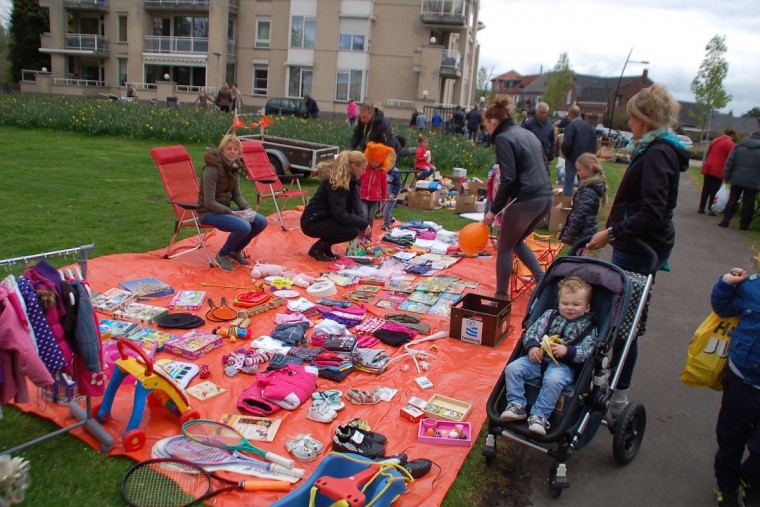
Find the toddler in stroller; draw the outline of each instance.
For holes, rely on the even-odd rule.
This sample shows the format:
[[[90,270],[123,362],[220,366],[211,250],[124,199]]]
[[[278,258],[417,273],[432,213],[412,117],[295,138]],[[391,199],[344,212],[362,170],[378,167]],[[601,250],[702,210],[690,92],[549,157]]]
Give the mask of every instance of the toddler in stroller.
[[[581,449],[591,441],[601,425],[607,425],[613,435],[613,455],[622,464],[632,461],[637,453],[642,441],[646,424],[646,411],[640,402],[630,402],[615,420],[605,417],[617,384],[619,372],[636,334],[651,281],[651,276],[635,290],[631,274],[610,263],[594,258],[569,255],[553,262],[531,297],[523,324],[523,339],[517,343],[488,401],[487,410],[489,421],[483,452],[487,464],[492,464],[496,454],[496,438],[502,436],[533,449],[540,450],[555,459],[549,473],[549,485],[555,496],[569,486],[566,463],[575,450]],[[551,390],[552,396],[542,397],[541,372],[522,382],[516,376],[513,383],[509,378],[513,371],[530,359],[531,351],[536,350],[534,338],[545,334],[561,334],[576,348],[572,352],[569,346],[563,360],[572,362],[574,378],[562,388]],[[591,289],[581,303],[582,315],[570,314],[547,324],[547,319],[559,308],[565,291],[557,289],[570,278],[582,279]],[[585,324],[571,333],[557,330],[558,324],[566,319],[572,323],[593,322],[588,328]],[[540,417],[545,421],[527,420],[526,413]],[[555,346],[553,351],[563,353],[564,349]],[[547,343],[544,354],[552,348]]]
[[[558,310],[548,309],[528,328],[523,337],[523,348],[528,352],[506,366],[505,373],[507,407],[500,417],[501,423],[528,419],[529,431],[543,435],[550,426],[549,418],[564,388],[573,382],[576,376],[575,365],[581,366],[591,355],[596,341],[597,333],[591,308],[592,286],[577,277],[569,277],[558,281]],[[526,413],[525,382],[541,380],[541,386],[529,418]]]

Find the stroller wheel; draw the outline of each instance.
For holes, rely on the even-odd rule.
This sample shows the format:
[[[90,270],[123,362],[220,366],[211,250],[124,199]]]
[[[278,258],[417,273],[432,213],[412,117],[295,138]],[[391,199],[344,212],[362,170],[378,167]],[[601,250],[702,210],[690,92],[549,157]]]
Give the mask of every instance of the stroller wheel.
[[[646,425],[646,411],[644,406],[641,402],[635,401],[628,404],[618,417],[614,423],[613,446],[613,454],[618,463],[623,464],[627,464],[634,459],[641,445],[644,436]]]

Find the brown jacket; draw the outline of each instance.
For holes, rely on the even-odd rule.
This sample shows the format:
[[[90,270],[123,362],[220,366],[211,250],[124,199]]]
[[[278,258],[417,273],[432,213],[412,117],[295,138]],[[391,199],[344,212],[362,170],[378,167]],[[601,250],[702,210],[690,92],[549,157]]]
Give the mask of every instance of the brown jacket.
[[[242,160],[238,159],[231,165],[224,160],[218,149],[209,147],[204,154],[204,167],[200,181],[200,189],[198,200],[201,214],[211,211],[222,214],[229,214],[233,212],[230,206],[233,201],[241,211],[251,207],[240,192],[239,172],[245,168]]]

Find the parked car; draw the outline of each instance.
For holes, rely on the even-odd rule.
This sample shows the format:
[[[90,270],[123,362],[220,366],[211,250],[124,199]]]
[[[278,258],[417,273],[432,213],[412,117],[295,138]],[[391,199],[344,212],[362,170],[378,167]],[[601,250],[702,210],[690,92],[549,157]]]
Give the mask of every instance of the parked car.
[[[265,109],[265,115],[287,115],[305,118],[309,117],[306,104],[304,98],[292,97],[282,97],[278,98],[271,98],[266,102]]]
[[[684,147],[688,149],[692,148],[693,144],[694,144],[691,138],[685,135],[678,135],[677,137]]]

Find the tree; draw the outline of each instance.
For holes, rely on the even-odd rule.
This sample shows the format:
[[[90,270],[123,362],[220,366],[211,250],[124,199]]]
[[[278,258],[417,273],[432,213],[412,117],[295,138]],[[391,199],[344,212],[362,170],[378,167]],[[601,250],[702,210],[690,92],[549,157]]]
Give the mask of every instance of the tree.
[[[741,115],[744,117],[760,118],[760,107],[755,106],[750,110]]]
[[[573,85],[573,71],[571,70],[567,52],[562,52],[554,68],[549,74],[547,81],[547,88],[542,99],[550,106],[550,111],[556,111],[564,102],[568,91]]]
[[[476,101],[479,101],[481,96],[482,97],[486,96],[488,86],[488,75],[486,67],[480,67],[477,73],[477,78],[476,95],[477,93]]]
[[[16,82],[21,80],[21,69],[40,69],[44,67],[50,68],[50,57],[39,52],[40,44],[40,35],[49,31],[49,18],[47,9],[40,7],[38,0],[14,0],[10,20],[8,52],[9,67],[8,71],[10,80]]]
[[[726,93],[723,83],[728,71],[728,64],[724,57],[727,50],[725,42],[725,36],[715,35],[706,46],[706,54],[697,74],[691,83],[691,89],[695,96],[697,107],[700,111],[699,120],[700,128],[704,130],[705,123],[711,115],[713,110],[725,107],[732,97]]]

